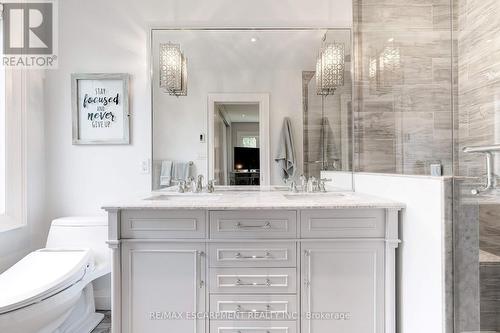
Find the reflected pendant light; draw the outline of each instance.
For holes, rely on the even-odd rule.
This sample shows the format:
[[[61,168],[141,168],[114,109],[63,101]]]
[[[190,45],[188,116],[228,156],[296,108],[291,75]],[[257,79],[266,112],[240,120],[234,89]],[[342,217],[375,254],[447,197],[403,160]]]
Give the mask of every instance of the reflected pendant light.
[[[164,44],[160,44],[160,87],[170,95],[177,96],[187,96],[187,60],[181,51],[180,44],[169,43]]]
[[[334,43],[324,43],[318,56],[316,66],[316,78],[317,94],[326,96],[334,94],[336,88],[344,85],[345,54],[345,45],[341,43],[332,42]]]

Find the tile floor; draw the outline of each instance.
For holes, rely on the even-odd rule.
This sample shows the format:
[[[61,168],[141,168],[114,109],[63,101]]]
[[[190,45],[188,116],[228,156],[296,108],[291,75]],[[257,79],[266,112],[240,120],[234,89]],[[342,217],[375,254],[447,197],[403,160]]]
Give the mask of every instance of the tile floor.
[[[90,333],[110,333],[111,331],[111,312],[109,311],[97,311],[104,314],[106,316],[105,317],[101,323]]]

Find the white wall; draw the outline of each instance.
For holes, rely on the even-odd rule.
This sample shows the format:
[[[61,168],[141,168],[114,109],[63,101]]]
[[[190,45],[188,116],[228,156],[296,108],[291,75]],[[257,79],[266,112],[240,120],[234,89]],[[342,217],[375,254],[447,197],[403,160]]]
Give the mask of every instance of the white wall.
[[[350,0],[281,0],[275,1],[261,0],[245,1],[223,0],[204,1],[186,0],[153,0],[145,1],[123,0],[61,0],[59,4],[59,69],[48,71],[45,93],[46,124],[47,192],[48,217],[79,214],[99,214],[102,203],[116,200],[124,196],[139,195],[150,190],[150,176],[140,174],[140,161],[150,158],[151,145],[150,140],[150,99],[147,70],[148,26],[154,24],[163,26],[268,27],[309,27],[332,27],[349,25],[352,19]],[[132,144],[127,146],[72,146],[71,141],[71,119],[70,74],[74,72],[125,72],[131,74],[131,134]]]
[[[405,203],[406,207],[403,213],[400,228],[400,237],[402,242],[398,250],[399,312],[399,333],[437,333],[452,332],[453,327],[452,304],[452,272],[451,189],[451,179],[442,177],[393,175],[354,173],[354,180],[355,191],[387,198]]]

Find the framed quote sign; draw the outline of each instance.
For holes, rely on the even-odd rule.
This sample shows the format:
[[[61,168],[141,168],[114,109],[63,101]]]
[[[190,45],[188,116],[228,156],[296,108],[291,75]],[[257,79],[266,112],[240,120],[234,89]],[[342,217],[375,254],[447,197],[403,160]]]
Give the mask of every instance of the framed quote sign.
[[[129,74],[72,74],[72,92],[73,144],[77,145],[82,144],[129,144],[129,102],[128,98],[129,80]]]

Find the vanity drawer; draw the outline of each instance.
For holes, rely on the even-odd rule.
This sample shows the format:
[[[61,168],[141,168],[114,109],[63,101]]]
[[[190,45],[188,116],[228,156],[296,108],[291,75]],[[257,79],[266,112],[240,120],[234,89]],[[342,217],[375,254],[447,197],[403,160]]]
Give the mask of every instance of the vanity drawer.
[[[121,212],[121,230],[122,238],[206,238],[206,212],[201,210],[130,210]]]
[[[209,248],[210,258],[210,267],[296,267],[296,242],[254,243],[241,243],[218,243],[210,244]]]
[[[296,288],[297,273],[295,268],[212,268],[210,271],[210,293],[296,293]]]
[[[385,233],[385,210],[381,209],[337,209],[333,210],[307,210],[301,211],[300,220],[301,238],[336,238],[377,237],[384,237]]]
[[[296,321],[225,321],[210,321],[210,332],[213,333],[297,333],[297,325]]]
[[[296,211],[270,210],[254,210],[252,211],[216,211],[210,212],[210,233],[212,238],[295,238],[297,231],[296,221],[297,215]]]
[[[219,318],[235,320],[291,320],[297,312],[297,295],[210,295],[210,311],[219,314]]]

